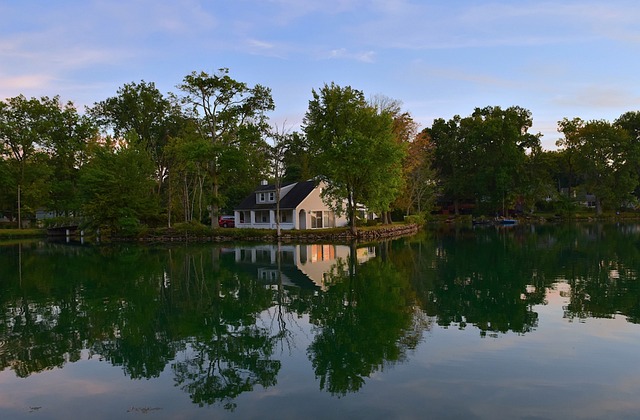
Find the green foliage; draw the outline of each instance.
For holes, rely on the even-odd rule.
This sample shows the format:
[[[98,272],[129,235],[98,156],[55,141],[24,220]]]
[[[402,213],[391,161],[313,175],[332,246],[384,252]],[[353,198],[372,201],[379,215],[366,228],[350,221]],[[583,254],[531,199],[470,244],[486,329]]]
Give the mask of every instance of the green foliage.
[[[341,212],[343,201],[347,203],[347,214],[353,231],[355,228],[357,204],[362,204],[375,211],[387,211],[402,187],[402,161],[405,151],[404,146],[394,141],[392,116],[386,112],[378,113],[376,109],[366,103],[363,93],[350,87],[341,87],[333,84],[322,87],[319,92],[312,91],[313,98],[309,103],[309,107],[304,119],[304,130],[306,134],[309,154],[313,156],[312,165],[318,175],[325,183],[323,194],[326,201],[331,204],[337,213]]]
[[[173,225],[173,227],[176,231],[181,232],[195,234],[209,234],[212,232],[209,227],[196,220],[191,220],[186,222],[180,222]]]
[[[263,138],[268,128],[265,112],[275,109],[270,89],[259,84],[251,88],[245,83],[234,80],[228,74],[230,70],[223,68],[215,75],[195,71],[186,76],[178,87],[184,94],[182,102],[189,117],[197,126],[196,132],[202,140],[210,142],[212,149],[207,165],[207,184],[211,186],[208,201],[211,205],[211,227],[217,226],[217,218],[220,209],[229,199],[238,200],[248,192],[250,183],[252,188],[265,172],[267,162],[265,158],[267,148]]]
[[[426,224],[426,220],[423,214],[415,214],[413,215],[409,215],[404,218],[404,222],[408,224],[415,224],[419,226],[422,226]]]
[[[565,136],[558,144],[574,156],[575,167],[584,179],[584,186],[587,192],[594,194],[596,198],[596,213],[601,215],[603,208],[619,208],[631,199],[631,195],[638,184],[638,160],[640,156],[640,144],[633,139],[628,131],[621,127],[602,120],[597,120],[585,122],[578,118],[571,120],[566,118],[559,122],[560,130]]]
[[[333,395],[341,396],[358,391],[372,374],[404,359],[410,343],[416,341],[422,332],[413,330],[413,315],[412,311],[413,295],[408,283],[409,276],[404,275],[391,263],[376,259],[361,265],[356,265],[356,250],[354,246],[347,262],[339,259],[327,277],[327,289],[311,302],[310,315],[311,322],[319,329],[307,351],[321,389],[325,389]]]
[[[92,159],[81,168],[80,186],[82,197],[82,209],[87,221],[88,226],[93,228],[104,227],[111,228],[123,234],[133,234],[142,222],[153,220],[157,217],[158,209],[157,201],[153,195],[153,164],[147,154],[130,147],[115,150],[109,147],[102,147],[97,149]]]
[[[427,131],[435,145],[434,160],[434,167],[439,175],[443,192],[447,198],[455,203],[466,201],[473,201],[485,206],[486,211],[501,211],[516,194],[520,194],[527,186],[524,177],[527,151],[539,148],[539,136],[527,133],[533,122],[530,111],[514,106],[504,110],[499,107],[476,108],[471,116],[464,118],[457,116],[448,121],[441,119],[435,120],[432,128]]]
[[[61,213],[68,213],[78,209],[76,184],[77,180],[77,169],[82,162],[84,149],[87,141],[95,135],[95,130],[86,118],[79,116],[75,106],[70,102],[62,104],[57,96],[52,98],[46,97],[28,99],[21,95],[0,102],[0,158],[3,162],[0,166],[0,177],[3,181],[0,187],[1,206],[0,211],[13,216],[17,213],[17,193],[19,185],[21,193],[21,211],[27,216],[32,216],[37,208],[45,208]]]

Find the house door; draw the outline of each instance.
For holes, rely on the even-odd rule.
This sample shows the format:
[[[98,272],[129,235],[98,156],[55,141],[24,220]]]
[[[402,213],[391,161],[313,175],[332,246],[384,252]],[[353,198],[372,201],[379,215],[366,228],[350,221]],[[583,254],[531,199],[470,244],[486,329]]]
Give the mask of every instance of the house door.
[[[306,222],[306,214],[305,210],[300,210],[299,215],[299,219],[298,228],[301,229],[307,229]]]

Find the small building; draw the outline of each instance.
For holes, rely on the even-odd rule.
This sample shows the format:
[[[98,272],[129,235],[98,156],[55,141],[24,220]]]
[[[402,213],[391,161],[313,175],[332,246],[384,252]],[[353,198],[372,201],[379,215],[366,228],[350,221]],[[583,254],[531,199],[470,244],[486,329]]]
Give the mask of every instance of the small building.
[[[324,203],[321,197],[322,183],[318,184],[312,180],[289,184],[280,187],[280,229],[315,229],[347,226],[347,219],[343,216],[337,216],[331,208]],[[263,182],[256,190],[242,201],[234,210],[235,226],[239,228],[253,228],[276,229],[276,187]]]

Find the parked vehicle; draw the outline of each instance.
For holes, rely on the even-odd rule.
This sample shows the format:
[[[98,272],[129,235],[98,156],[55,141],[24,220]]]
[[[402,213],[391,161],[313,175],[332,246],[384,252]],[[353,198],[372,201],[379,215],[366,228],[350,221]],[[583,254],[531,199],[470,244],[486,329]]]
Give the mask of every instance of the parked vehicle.
[[[220,216],[219,219],[219,226],[223,228],[234,228],[235,226],[235,217],[233,216]]]

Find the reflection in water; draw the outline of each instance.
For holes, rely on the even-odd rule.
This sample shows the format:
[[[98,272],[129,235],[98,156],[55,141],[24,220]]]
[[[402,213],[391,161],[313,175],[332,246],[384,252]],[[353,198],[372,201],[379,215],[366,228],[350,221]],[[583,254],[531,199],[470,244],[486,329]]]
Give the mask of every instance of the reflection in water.
[[[319,388],[340,397],[360,390],[373,375],[406,362],[435,325],[473,331],[482,336],[498,337],[506,333],[529,334],[542,327],[538,310],[546,303],[547,291],[562,283],[561,295],[570,299],[562,314],[567,320],[623,316],[631,323],[640,322],[640,295],[637,263],[640,259],[640,233],[637,225],[584,225],[566,226],[464,229],[440,232],[360,248],[328,244],[233,247],[147,247],[124,245],[97,247],[31,242],[0,246],[0,368],[23,378],[81,360],[84,354],[119,367],[130,379],[148,379],[170,374],[174,384],[199,406],[218,405],[233,411],[241,394],[276,386],[283,367],[282,350],[305,342],[305,354]],[[303,318],[312,326],[307,342],[298,336]]]

